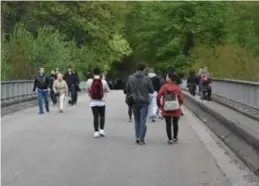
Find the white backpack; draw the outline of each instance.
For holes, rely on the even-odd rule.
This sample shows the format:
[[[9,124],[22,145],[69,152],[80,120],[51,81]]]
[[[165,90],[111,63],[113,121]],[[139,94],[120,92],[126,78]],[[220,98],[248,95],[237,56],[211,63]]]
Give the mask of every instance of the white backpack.
[[[178,96],[174,93],[166,93],[164,96],[164,111],[175,111],[180,108],[180,105],[178,100]]]

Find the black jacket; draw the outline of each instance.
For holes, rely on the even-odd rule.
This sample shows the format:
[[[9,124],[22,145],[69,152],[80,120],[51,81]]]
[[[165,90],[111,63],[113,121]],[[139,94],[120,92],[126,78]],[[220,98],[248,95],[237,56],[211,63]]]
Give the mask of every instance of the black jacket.
[[[36,89],[36,88],[44,90],[50,88],[50,82],[48,77],[43,74],[42,76],[40,75],[39,75],[35,78],[33,90],[34,92]]]
[[[199,85],[199,81],[198,77],[194,76],[189,76],[187,79],[187,86],[192,89],[196,89],[196,85]]]
[[[49,78],[49,85],[51,89],[52,89],[54,81],[57,79],[57,75],[55,74],[51,74]]]
[[[75,86],[79,86],[79,78],[77,74],[78,73],[70,72],[72,73],[67,72],[64,76],[64,80],[65,80],[68,86],[68,87]]]

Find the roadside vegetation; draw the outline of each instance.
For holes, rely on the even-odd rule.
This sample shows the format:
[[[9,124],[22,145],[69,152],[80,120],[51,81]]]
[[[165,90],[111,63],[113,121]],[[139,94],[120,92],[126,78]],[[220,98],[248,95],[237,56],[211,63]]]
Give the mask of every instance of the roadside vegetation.
[[[110,76],[124,76],[133,71],[138,61],[145,61],[150,65],[162,71],[169,66],[174,66],[186,75],[190,69],[196,70],[202,65],[207,65],[213,77],[259,81],[259,2],[107,2],[85,2],[81,1],[61,2],[10,2],[1,2],[2,25],[1,38],[1,79],[30,79],[34,77],[38,66],[44,66],[48,72],[53,68],[58,68],[62,71],[66,70],[68,65],[73,65],[77,70],[82,78],[86,78],[94,66],[101,66]]]

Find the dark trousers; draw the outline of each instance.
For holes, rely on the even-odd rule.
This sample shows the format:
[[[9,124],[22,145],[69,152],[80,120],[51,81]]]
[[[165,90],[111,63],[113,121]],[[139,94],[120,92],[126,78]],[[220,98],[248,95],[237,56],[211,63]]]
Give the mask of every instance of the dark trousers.
[[[72,85],[73,86],[71,86],[67,89],[69,89],[69,95],[71,99],[70,102],[70,104],[72,104],[76,103],[77,99],[77,92],[76,87]]]
[[[169,140],[172,140],[172,122],[173,124],[173,134],[174,132],[173,137],[176,138],[177,138],[178,134],[179,127],[178,125],[179,117],[165,116],[166,128],[167,135]]]
[[[94,106],[90,108],[92,108],[92,111],[94,119],[93,122],[94,120],[94,129],[96,132],[99,131],[99,125],[101,130],[105,129],[104,128],[105,120],[105,106]]]
[[[39,108],[39,112],[40,114],[44,113],[43,108],[43,100],[44,100],[46,111],[49,111],[49,101],[48,94],[48,90],[46,90],[38,89],[37,92],[38,104]]]
[[[57,103],[57,98],[53,90],[54,89],[51,89],[50,94],[51,99],[54,105]]]
[[[133,105],[128,105],[128,115],[130,119],[132,119],[133,109]]]

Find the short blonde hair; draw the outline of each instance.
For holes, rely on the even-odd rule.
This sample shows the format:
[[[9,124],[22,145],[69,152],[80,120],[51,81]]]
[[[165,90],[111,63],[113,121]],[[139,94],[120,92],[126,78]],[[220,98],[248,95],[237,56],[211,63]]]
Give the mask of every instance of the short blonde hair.
[[[58,73],[57,76],[57,78],[61,77],[59,78],[63,79],[63,77],[62,73]]]

